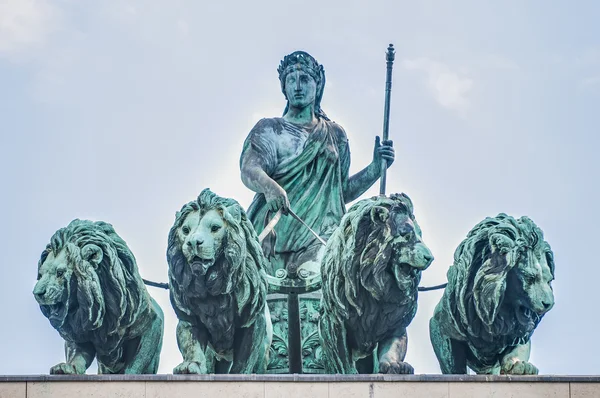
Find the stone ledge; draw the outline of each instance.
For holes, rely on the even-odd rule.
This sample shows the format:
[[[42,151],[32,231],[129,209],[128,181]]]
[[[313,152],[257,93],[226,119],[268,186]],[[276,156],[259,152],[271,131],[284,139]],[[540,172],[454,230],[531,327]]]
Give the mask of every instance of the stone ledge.
[[[131,375],[33,376],[0,376],[0,398],[183,398],[198,397],[241,398],[500,398],[600,398],[600,376],[531,376],[527,377],[422,375],[411,376],[369,375],[216,375],[191,376],[157,375]]]
[[[600,383],[600,375],[575,375],[571,376],[563,375],[513,376],[504,375],[500,376],[486,375],[385,375],[381,374],[365,375],[284,374],[218,375],[214,374],[202,375],[175,375],[169,374],[147,375],[99,375],[87,374],[85,375],[0,375],[0,382],[112,382],[185,382],[190,381],[207,382],[211,381],[218,382],[318,382],[441,382],[449,383],[481,382],[514,382],[537,383]]]
[[[105,377],[95,380],[67,380],[55,378],[50,381],[10,381],[0,382],[0,398],[176,398],[205,397],[234,398],[420,398],[600,398],[600,382],[513,382],[507,379],[495,382],[470,380],[471,382],[454,381],[450,382],[441,382],[407,381],[408,379],[370,381],[359,381],[346,377],[344,381],[310,382],[304,378],[302,382],[287,381],[282,382],[275,378],[268,381],[251,380],[243,381],[203,380],[184,378],[147,381],[136,380],[116,381]]]

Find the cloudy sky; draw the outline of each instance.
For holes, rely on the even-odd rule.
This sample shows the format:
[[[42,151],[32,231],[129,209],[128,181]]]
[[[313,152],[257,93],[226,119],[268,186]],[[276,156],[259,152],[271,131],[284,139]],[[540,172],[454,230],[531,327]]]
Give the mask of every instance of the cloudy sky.
[[[458,1],[273,1],[217,2],[138,0],[75,1],[71,0],[0,0],[0,167],[2,222],[0,233],[0,259],[4,282],[0,294],[0,374],[41,374],[63,359],[62,340],[42,315],[32,295],[39,255],[55,231],[76,217],[111,222],[136,255],[141,272],[146,279],[167,281],[166,239],[176,211],[206,187],[248,205],[253,195],[240,183],[238,161],[243,140],[259,118],[279,116],[285,105],[275,70],[282,56],[300,48],[311,53],[326,67],[327,84],[322,105],[326,113],[348,131],[352,153],[352,170],[358,171],[371,160],[374,136],[381,133],[385,74],[385,50],[390,41],[397,47],[390,128],[398,159],[389,172],[388,190],[407,193],[414,201],[416,215],[436,259],[423,276],[423,285],[442,283],[456,247],[477,221],[501,212],[530,216],[543,230],[556,256],[555,306],[534,333],[532,360],[544,374],[599,374],[600,352],[597,342],[600,269],[595,258],[600,212],[598,207],[600,104],[600,3],[593,1],[561,2],[508,0],[502,2]],[[428,336],[427,324],[441,293],[422,293],[419,312],[409,329],[409,358],[417,373],[440,373]],[[165,291],[151,289],[167,315],[160,373],[169,373],[182,360],[175,342],[176,319]]]

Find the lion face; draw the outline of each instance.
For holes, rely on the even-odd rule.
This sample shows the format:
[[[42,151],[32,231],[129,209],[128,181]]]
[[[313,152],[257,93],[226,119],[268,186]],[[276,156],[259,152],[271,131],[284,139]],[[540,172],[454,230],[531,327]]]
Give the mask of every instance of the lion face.
[[[395,259],[395,264],[400,267],[403,266],[408,266],[420,271],[427,269],[432,262],[434,258],[430,250],[424,243],[421,236],[421,230],[415,220],[411,219],[406,211],[395,211],[392,207],[391,212],[390,224],[391,232],[394,242],[392,246],[396,254]]]
[[[554,297],[551,283],[554,278],[553,272],[550,264],[553,264],[552,253],[548,245],[543,245],[546,246],[535,250],[524,250],[518,263],[514,270],[508,274],[507,289],[506,298],[511,301],[517,310],[517,316],[523,316],[531,319],[533,314],[540,317],[549,311],[554,306]]]
[[[66,318],[68,311],[68,305],[70,293],[71,278],[73,274],[73,268],[67,260],[66,250],[61,250],[57,255],[51,251],[43,262],[39,267],[37,282],[34,288],[33,293],[40,306],[42,312],[49,320],[54,328],[58,328],[62,326]]]
[[[62,327],[72,307],[77,305],[76,290],[78,286],[76,268],[81,272],[93,274],[97,281],[96,270],[104,257],[101,248],[94,244],[88,244],[81,248],[76,245],[68,243],[63,249],[59,250],[57,254],[48,246],[43,254],[38,267],[38,280],[34,288],[33,293],[40,306],[42,312],[50,321],[53,327],[58,328]],[[101,291],[101,287],[97,285],[97,290]]]
[[[193,274],[197,276],[202,276],[206,274],[210,267],[214,265],[216,259],[222,254],[225,235],[225,223],[219,211],[212,209],[202,215],[200,211],[194,211],[189,213],[181,225],[177,230],[177,236],[184,255],[190,267]]]
[[[376,206],[372,209],[371,214],[372,220],[377,223],[386,223],[392,240],[391,244],[392,250],[391,260],[389,264],[390,270],[398,283],[402,283],[407,277],[413,278],[420,272],[428,268],[434,258],[430,250],[424,243],[421,236],[421,231],[416,221],[409,215],[413,214],[404,206],[400,202],[389,209],[382,206]]]

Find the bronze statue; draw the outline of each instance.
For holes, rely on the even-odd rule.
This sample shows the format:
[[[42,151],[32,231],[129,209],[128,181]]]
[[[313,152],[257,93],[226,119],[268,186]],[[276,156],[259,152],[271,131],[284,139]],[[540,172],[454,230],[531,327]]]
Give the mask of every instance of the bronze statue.
[[[538,368],[529,362],[530,339],[535,329],[543,317],[555,304],[551,283],[554,278],[554,265],[553,254],[540,229],[527,216],[516,219],[505,214],[492,218],[487,218],[475,226],[456,250],[453,263],[448,272],[448,285],[430,321],[430,334],[433,347],[444,374],[466,374],[467,366],[479,374],[538,374]]]
[[[38,266],[38,279],[33,292],[42,312],[65,340],[66,362],[55,365],[50,370],[50,374],[84,374],[96,357],[98,364],[98,373],[135,374],[157,373],[163,335],[163,313],[160,307],[149,295],[138,271],[135,258],[125,242],[116,233],[109,223],[75,219],[67,227],[57,230],[41,256]]]
[[[361,200],[352,206],[327,244],[322,262],[322,314],[319,324],[325,369],[330,374],[373,373],[414,373],[412,366],[404,361],[407,348],[406,328],[416,314],[419,282],[423,271],[432,263],[433,256],[421,238],[421,230],[414,217],[412,202],[405,194]],[[376,349],[377,358],[372,358]]]
[[[258,233],[262,231],[269,218],[281,209],[284,214],[291,210],[321,237],[326,240],[338,225],[345,212],[345,204],[356,199],[380,178],[382,160],[387,161],[388,168],[394,160],[394,151],[392,141],[379,142],[376,138],[373,160],[371,164],[353,176],[349,176],[350,154],[348,140],[342,127],[329,119],[321,107],[325,83],[325,73],[322,65],[306,52],[296,51],[284,57],[278,69],[281,88],[287,102],[283,117],[261,119],[252,130],[246,139],[241,157],[241,179],[247,187],[257,193],[248,211],[248,216]],[[319,252],[322,246],[318,239],[294,217],[283,217],[274,228],[276,239],[267,250],[267,254],[272,254],[271,263],[274,270],[285,268],[292,274],[304,263],[318,261]]]
[[[167,254],[171,302],[179,320],[177,328],[177,341],[184,360],[174,370],[175,374],[220,373],[265,373],[272,333],[269,311],[266,302],[267,289],[264,269],[266,261],[256,235],[241,206],[234,200],[219,197],[206,188],[196,199],[183,206],[177,216],[169,234]]]

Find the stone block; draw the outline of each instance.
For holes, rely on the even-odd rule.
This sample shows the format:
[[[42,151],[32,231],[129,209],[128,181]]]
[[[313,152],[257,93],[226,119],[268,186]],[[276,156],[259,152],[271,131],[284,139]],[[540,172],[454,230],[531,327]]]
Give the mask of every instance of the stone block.
[[[305,382],[265,382],[264,398],[328,398],[329,391],[327,382],[317,382],[313,383]]]
[[[0,383],[0,398],[26,398],[26,382],[6,382],[4,383]]]
[[[371,391],[374,391],[374,383],[364,382],[329,382],[328,385],[329,394],[329,398],[368,398],[372,396]]]
[[[145,382],[138,382],[134,381],[130,382],[103,381],[101,382],[80,382],[74,381],[56,382],[28,382],[27,389],[27,398],[47,398],[51,397],[70,398],[79,398],[83,397],[90,398],[145,398]]]
[[[448,391],[448,383],[444,382],[375,382],[373,398],[449,398]],[[366,397],[372,398],[368,394]]]
[[[569,383],[511,382],[475,382],[455,383],[449,382],[449,398],[569,398]]]
[[[265,382],[242,382],[232,381],[228,382],[204,381],[178,381],[176,382],[147,382],[146,387],[146,398],[179,398],[202,397],[227,398],[233,397],[246,398],[264,398],[265,390]]]
[[[600,397],[600,385],[597,383],[577,383],[575,382],[570,384],[571,398],[596,398]]]

